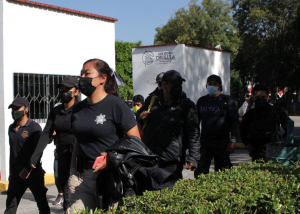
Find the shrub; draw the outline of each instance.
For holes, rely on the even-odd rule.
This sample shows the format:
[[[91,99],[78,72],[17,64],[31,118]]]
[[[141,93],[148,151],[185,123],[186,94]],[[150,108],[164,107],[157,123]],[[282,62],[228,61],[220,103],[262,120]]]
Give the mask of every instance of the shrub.
[[[199,179],[178,181],[173,189],[166,189],[159,191],[147,191],[141,196],[134,196],[129,198],[123,199],[124,205],[117,211],[113,210],[113,213],[218,213],[222,214],[233,213],[300,213],[299,186],[300,166],[297,165],[293,167],[285,166],[269,162],[265,164],[261,163],[246,163],[232,169],[221,172],[214,173],[210,173],[206,175],[200,175]],[[80,214],[91,213],[81,211]],[[94,214],[103,212],[97,210]]]

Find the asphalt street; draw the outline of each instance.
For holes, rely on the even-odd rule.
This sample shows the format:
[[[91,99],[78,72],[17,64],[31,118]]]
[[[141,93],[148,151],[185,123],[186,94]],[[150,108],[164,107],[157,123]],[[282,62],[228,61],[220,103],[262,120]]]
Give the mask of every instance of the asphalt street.
[[[18,208],[17,213],[18,214],[38,214],[38,211],[35,200],[30,190],[27,190],[23,196]],[[57,195],[57,191],[56,187],[53,183],[52,185],[47,185],[48,190],[47,195],[48,200],[51,211],[51,213],[63,213],[63,210],[61,205],[55,205],[57,206],[52,205],[52,202],[56,199]],[[234,152],[236,153],[231,154],[231,160],[233,165],[236,166],[242,163],[251,161],[251,160],[246,149],[238,149]],[[299,138],[300,140],[300,116],[291,116],[291,119],[295,121],[295,138]],[[5,207],[6,197],[6,193],[1,191],[0,196],[0,213],[4,213]],[[193,172],[192,172],[188,170],[184,169],[183,172],[184,179],[193,179],[194,177]],[[213,171],[213,161],[210,170]]]

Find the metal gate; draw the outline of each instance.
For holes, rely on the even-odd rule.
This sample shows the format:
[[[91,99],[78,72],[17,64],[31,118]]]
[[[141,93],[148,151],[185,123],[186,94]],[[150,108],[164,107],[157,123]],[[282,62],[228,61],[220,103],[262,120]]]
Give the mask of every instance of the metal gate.
[[[45,123],[47,119],[49,113],[56,103],[59,103],[58,94],[59,90],[55,86],[68,75],[52,75],[44,74],[14,73],[14,98],[21,97],[27,99],[30,104],[29,110],[29,114],[30,118],[39,123]]]

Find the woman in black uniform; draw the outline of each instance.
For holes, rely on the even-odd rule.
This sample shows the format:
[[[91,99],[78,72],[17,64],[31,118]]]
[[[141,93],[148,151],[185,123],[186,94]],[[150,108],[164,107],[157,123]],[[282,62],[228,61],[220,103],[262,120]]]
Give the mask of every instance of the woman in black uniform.
[[[69,189],[71,206],[68,208],[67,213],[73,213],[73,207],[77,210],[86,208],[93,209],[100,206],[97,199],[98,195],[96,184],[96,178],[101,175],[103,169],[109,169],[109,160],[105,152],[108,147],[114,144],[117,140],[125,135],[135,136],[139,137],[139,133],[134,116],[124,100],[118,98],[119,92],[114,73],[110,68],[106,62],[98,59],[91,59],[84,63],[81,73],[81,77],[79,81],[79,88],[82,94],[86,95],[87,99],[83,100],[75,106],[72,112],[72,128],[76,138],[76,142],[72,158],[71,171],[69,181]],[[101,155],[105,157],[104,161],[94,170],[92,167],[95,159]],[[107,186],[104,182],[99,186]]]
[[[76,78],[68,76],[60,82],[57,86],[59,89],[59,97],[63,104],[55,107],[50,111],[46,125],[42,133],[35,151],[31,158],[30,162],[33,169],[38,159],[47,145],[54,131],[56,132],[56,152],[58,156],[58,179],[63,189],[63,196],[64,200],[63,205],[65,211],[68,207],[69,203],[68,198],[68,189],[67,184],[70,172],[70,167],[72,155],[72,151],[74,147],[75,142],[75,138],[72,131],[71,126],[71,116],[72,110],[75,105],[78,101],[78,93],[79,95],[78,84],[80,82]],[[62,197],[59,193],[58,197]]]

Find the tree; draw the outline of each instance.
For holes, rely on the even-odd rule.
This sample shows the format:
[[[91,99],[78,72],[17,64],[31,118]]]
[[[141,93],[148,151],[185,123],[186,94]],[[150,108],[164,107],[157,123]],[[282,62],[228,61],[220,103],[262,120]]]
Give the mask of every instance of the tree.
[[[196,0],[191,0],[188,10],[182,8],[175,12],[175,16],[170,19],[167,24],[160,28],[161,27],[156,28],[156,33],[154,41],[155,44],[159,44],[174,43],[175,40],[180,43],[188,43],[214,47],[220,44],[222,48],[231,50],[234,56],[237,52],[240,41],[236,32],[236,27],[231,15],[231,4],[224,0],[203,0],[202,5],[198,5]]]
[[[168,22],[167,24],[160,28],[161,27],[156,28],[156,33],[154,43],[159,44],[174,43],[175,40],[180,43],[188,43],[206,46],[210,46],[214,47],[220,44],[223,49],[227,49],[232,51],[231,58],[232,62],[237,53],[240,41],[237,31],[236,24],[232,18],[231,5],[228,0],[203,0],[201,5],[198,5],[196,0],[192,0],[189,4],[188,11],[184,8],[180,8]],[[235,71],[231,71],[231,94],[235,100],[240,100],[243,98],[242,84],[239,75],[239,70]]]
[[[230,77],[230,88],[231,94],[230,92],[231,97],[237,101],[241,104],[244,100],[244,95],[245,93],[243,89],[243,85],[241,79],[239,75],[239,71],[233,70],[231,70]]]
[[[142,45],[142,41],[139,41],[135,43],[128,42],[116,41],[115,44],[115,54],[116,68],[116,72],[119,74],[123,81],[125,85],[125,87],[119,87],[121,98],[127,100],[131,100],[133,96],[133,91],[132,70],[132,48]]]
[[[295,75],[297,58],[299,58],[299,45],[297,49],[296,39],[294,35],[299,22],[296,24],[297,16],[297,10],[300,4],[299,0],[235,0],[234,7],[234,18],[237,23],[240,37],[243,42],[240,46],[237,56],[234,60],[233,64],[234,68],[241,71],[241,75],[245,80],[249,79],[255,82],[264,83],[270,87],[272,91],[272,97],[274,101],[276,87],[292,86],[294,81],[292,77]]]

